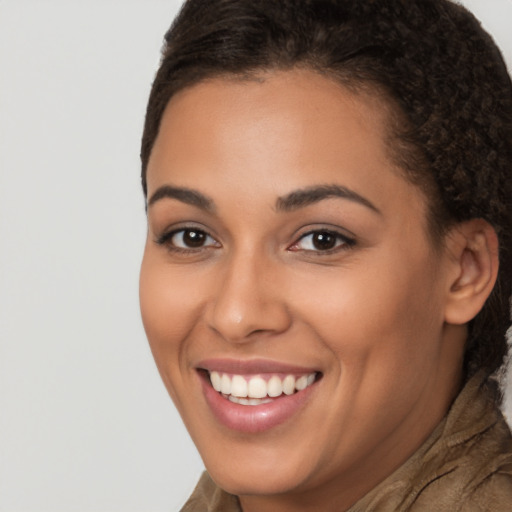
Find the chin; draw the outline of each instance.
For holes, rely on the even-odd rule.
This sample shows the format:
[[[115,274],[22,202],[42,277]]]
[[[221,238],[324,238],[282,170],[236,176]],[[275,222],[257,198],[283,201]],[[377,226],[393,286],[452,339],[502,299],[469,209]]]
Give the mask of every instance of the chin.
[[[248,465],[245,471],[234,471],[231,465],[225,464],[223,468],[217,467],[207,467],[208,472],[217,485],[229,493],[237,496],[254,495],[267,496],[292,493],[305,485],[308,479],[306,475],[294,468],[283,467],[282,464],[264,468]]]

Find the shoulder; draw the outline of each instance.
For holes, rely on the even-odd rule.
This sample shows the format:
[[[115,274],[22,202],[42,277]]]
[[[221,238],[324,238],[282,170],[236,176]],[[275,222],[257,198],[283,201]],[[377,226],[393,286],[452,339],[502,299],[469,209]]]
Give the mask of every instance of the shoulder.
[[[468,382],[452,405],[446,417],[413,456],[383,482],[351,508],[351,512],[512,512],[512,436],[509,427],[498,408],[492,393],[482,377],[477,375]]]
[[[512,460],[509,463],[491,475],[470,492],[463,502],[460,510],[466,512],[485,512],[489,511],[496,512],[509,512],[512,508]]]
[[[437,511],[484,512],[510,512],[512,508],[512,438],[510,429],[500,412],[495,407],[487,410],[486,423],[473,422],[464,422],[466,427],[441,437],[432,453],[427,453],[417,477],[421,474],[422,484],[417,487],[410,511],[432,510],[434,503]]]
[[[460,454],[454,459],[450,460],[436,473],[431,473],[424,486],[417,490],[410,506],[404,508],[404,511],[426,512],[434,509],[438,512],[510,512],[512,508],[512,453],[510,437],[508,437],[508,448],[506,453],[485,453],[485,449],[475,451],[471,449],[467,454]]]

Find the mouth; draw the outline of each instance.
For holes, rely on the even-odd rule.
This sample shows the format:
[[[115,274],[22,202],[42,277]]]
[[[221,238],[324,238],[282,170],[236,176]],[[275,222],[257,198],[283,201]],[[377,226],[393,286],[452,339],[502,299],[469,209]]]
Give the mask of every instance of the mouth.
[[[216,371],[208,372],[211,386],[225,398],[234,403],[242,405],[255,406],[270,403],[284,395],[289,396],[301,391],[312,385],[317,379],[318,373],[314,372],[298,376],[291,374],[284,375],[280,374],[249,375],[229,374]]]
[[[259,433],[270,429],[294,417],[302,411],[317,387],[317,385],[323,374],[319,371],[266,362],[251,362],[215,361],[197,367],[205,399],[216,420],[229,429],[247,433]]]

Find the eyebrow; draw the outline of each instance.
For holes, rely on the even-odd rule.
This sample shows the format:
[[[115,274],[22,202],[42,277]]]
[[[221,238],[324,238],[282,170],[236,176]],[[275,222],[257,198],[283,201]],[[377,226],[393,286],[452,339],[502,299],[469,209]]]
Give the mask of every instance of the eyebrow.
[[[276,210],[279,212],[288,212],[293,211],[332,197],[336,197],[346,199],[360,204],[379,214],[381,213],[379,209],[368,200],[357,193],[346,187],[338,185],[320,185],[294,191],[284,196],[280,197],[276,200]],[[156,202],[164,198],[171,198],[199,208],[206,211],[211,212],[215,211],[214,201],[205,195],[195,190],[183,187],[178,187],[169,185],[165,185],[160,187],[153,193],[148,202],[148,207],[152,205]]]
[[[320,185],[298,190],[277,199],[276,204],[276,210],[286,212],[293,211],[332,197],[336,197],[346,199],[360,204],[368,208],[376,213],[381,214],[380,210],[371,202],[354,191],[339,185]]]
[[[199,192],[198,191],[183,187],[178,187],[167,185],[165,185],[160,187],[153,193],[148,202],[148,207],[152,205],[156,202],[164,198],[168,198],[175,199],[182,202],[199,208],[203,210],[211,212],[215,210],[213,200]]]

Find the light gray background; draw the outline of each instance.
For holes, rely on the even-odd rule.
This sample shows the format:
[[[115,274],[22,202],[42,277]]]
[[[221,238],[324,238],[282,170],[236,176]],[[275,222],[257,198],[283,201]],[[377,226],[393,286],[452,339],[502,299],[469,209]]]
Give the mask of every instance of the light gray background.
[[[0,512],[176,511],[193,487],[202,467],[200,461],[157,375],[139,318],[137,280],[145,233],[143,201],[139,183],[139,144],[146,99],[157,64],[162,36],[180,5],[178,0],[0,0]],[[466,1],[505,50],[510,70],[512,61],[512,0],[470,0]]]

